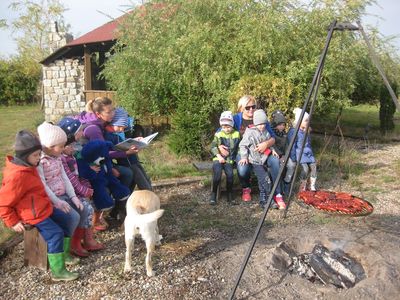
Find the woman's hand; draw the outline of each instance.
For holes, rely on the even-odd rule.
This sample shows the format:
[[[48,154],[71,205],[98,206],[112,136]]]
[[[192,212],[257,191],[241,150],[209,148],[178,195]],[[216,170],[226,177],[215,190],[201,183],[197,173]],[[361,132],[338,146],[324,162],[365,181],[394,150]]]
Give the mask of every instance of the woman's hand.
[[[82,209],[84,208],[82,203],[79,198],[75,196],[76,197],[72,197],[71,200],[80,211],[84,210]]]
[[[25,229],[23,224],[21,221],[16,224],[17,225],[12,226],[12,229],[17,232],[21,233],[25,231]]]
[[[243,165],[249,164],[248,163],[248,159],[247,158],[243,158],[237,163],[242,166]]]
[[[226,158],[229,154],[229,149],[228,147],[224,145],[219,145],[221,146],[218,146],[219,151],[223,157],[224,155]]]
[[[54,205],[54,207],[64,212],[64,213],[68,213],[71,209],[71,207],[67,202],[63,200],[61,200],[57,201]]]
[[[127,156],[138,153],[139,152],[139,148],[135,147],[137,146],[132,146],[131,148],[126,151],[126,154]]]
[[[268,141],[263,141],[265,142],[262,142],[258,144],[257,145],[255,148],[256,151],[260,153],[264,153],[264,152],[268,147]]]

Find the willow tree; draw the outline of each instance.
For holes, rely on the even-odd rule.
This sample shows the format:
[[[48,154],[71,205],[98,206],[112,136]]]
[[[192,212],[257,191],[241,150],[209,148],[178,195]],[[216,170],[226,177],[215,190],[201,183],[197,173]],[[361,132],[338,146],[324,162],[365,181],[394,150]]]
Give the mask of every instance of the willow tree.
[[[303,102],[323,48],[329,24],[335,19],[352,22],[358,19],[370,1],[363,0],[351,1],[312,1],[306,6],[303,1],[243,0],[167,0],[163,1],[149,1],[133,10],[126,17],[119,31],[120,35],[114,54],[108,62],[104,74],[117,92],[121,103],[137,114],[167,115],[171,116],[173,128],[169,143],[177,153],[200,155],[203,151],[217,125],[216,120],[221,111],[235,108],[238,98],[245,93],[251,93],[260,99],[267,110],[278,108],[288,111]],[[325,67],[317,107],[317,113],[327,113],[349,103],[357,82],[356,62],[360,51],[354,51],[360,47],[357,35],[347,32],[339,32],[334,35]]]

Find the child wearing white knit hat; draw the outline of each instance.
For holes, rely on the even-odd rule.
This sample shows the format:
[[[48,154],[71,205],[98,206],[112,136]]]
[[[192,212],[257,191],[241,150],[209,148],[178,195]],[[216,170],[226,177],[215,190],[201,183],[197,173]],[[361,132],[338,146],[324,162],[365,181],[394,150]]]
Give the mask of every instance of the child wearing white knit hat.
[[[298,134],[292,148],[290,158],[294,162],[300,161],[298,162],[301,164],[302,170],[301,175],[300,190],[307,190],[307,179],[309,175],[310,181],[309,188],[312,192],[316,190],[316,178],[317,180],[316,162],[311,145],[310,132],[310,127],[308,126],[309,120],[309,115],[306,111],[301,121],[300,119],[302,108],[295,108],[293,112],[295,116],[295,119],[293,123],[293,127],[289,129],[288,136],[288,142],[292,139],[294,135],[294,127],[296,127],[299,121],[301,122]],[[306,140],[302,154],[300,158],[301,148],[306,137]],[[306,132],[307,126],[308,128],[308,132]]]
[[[67,139],[67,135],[60,127],[48,122],[43,122],[37,129],[42,146],[42,155],[38,170],[40,176],[43,182],[45,189],[53,204],[55,210],[59,210],[59,213],[69,214],[70,218],[69,231],[66,235],[64,240],[65,256],[66,264],[77,264],[80,260],[71,256],[70,251],[76,255],[84,257],[89,255],[87,251],[81,247],[81,239],[77,234],[82,231],[76,229],[82,228],[89,218],[90,212],[87,206],[84,206],[81,201],[76,195],[73,187],[63,167],[61,158]]]

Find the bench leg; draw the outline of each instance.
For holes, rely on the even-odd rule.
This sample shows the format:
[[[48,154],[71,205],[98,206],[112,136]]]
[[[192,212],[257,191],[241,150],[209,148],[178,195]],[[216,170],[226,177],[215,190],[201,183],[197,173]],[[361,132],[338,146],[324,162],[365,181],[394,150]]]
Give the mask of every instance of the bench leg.
[[[47,270],[48,266],[47,253],[47,244],[36,228],[32,228],[34,229],[24,231],[24,266],[34,266],[39,268],[43,270]]]

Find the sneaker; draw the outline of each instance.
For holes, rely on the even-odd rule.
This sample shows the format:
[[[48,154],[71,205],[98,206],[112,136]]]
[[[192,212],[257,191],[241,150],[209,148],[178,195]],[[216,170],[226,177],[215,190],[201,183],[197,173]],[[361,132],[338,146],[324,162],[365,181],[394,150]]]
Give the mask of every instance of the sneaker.
[[[286,205],[281,194],[277,194],[279,195],[274,196],[274,199],[277,204],[279,207],[279,209],[285,209],[286,207]]]
[[[273,209],[279,209],[279,207],[276,203],[275,201],[271,201],[270,208]]]
[[[248,202],[251,201],[251,189],[249,188],[243,188],[242,191],[242,199],[244,202]]]
[[[265,208],[266,203],[262,201],[258,203],[260,204],[259,205],[262,210],[266,209]]]
[[[209,201],[210,205],[216,205],[216,193],[212,193],[210,199],[210,203]]]

